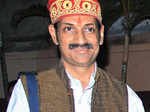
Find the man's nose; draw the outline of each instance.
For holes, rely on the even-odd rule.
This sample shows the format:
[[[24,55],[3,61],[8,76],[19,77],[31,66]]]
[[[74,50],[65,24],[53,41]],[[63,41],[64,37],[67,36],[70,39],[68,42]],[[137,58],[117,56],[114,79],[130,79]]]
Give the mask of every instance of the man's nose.
[[[87,39],[86,36],[83,31],[78,31],[76,35],[75,36],[75,41],[79,44],[83,44],[87,43]]]

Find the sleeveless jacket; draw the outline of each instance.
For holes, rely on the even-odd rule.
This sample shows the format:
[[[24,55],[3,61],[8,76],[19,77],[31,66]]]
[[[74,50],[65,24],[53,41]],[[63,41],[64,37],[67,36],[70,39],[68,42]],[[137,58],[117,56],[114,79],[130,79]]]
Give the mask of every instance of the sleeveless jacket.
[[[73,91],[70,87],[69,82],[69,80],[62,65],[56,68],[58,69],[54,69],[39,73],[38,72],[37,78],[38,82],[38,86],[40,106],[40,112],[75,112],[74,106]],[[92,92],[91,107],[91,112],[127,112],[128,110],[128,97],[126,84],[123,83],[115,79],[104,71],[102,69],[98,68],[96,74],[95,80],[95,84]],[[28,94],[26,82],[26,77],[21,75],[21,79],[27,96],[28,96]]]

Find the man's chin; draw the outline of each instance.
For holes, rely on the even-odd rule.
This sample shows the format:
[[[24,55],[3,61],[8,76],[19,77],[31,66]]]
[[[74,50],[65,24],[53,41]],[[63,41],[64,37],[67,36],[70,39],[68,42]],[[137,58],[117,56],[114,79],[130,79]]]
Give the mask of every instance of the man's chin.
[[[95,63],[95,59],[84,59],[86,58],[82,59],[78,59],[80,58],[75,59],[75,58],[71,60],[69,60],[65,58],[63,58],[62,61],[64,61],[64,64],[67,64],[71,66],[78,67],[88,67],[92,66],[93,63]]]
[[[74,66],[81,67],[89,67],[95,62],[77,62],[73,64]]]

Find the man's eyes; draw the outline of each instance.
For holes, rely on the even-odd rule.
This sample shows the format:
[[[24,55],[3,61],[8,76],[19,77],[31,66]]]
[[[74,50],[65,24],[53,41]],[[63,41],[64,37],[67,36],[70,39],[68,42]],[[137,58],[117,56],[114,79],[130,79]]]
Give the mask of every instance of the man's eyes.
[[[65,26],[67,27],[64,27],[64,31],[71,31],[72,29],[73,28],[69,26]]]
[[[65,26],[63,29],[64,32],[68,32],[69,34],[69,32],[73,33],[77,32],[76,29],[71,26]],[[82,31],[85,33],[94,33],[96,31],[95,27],[85,27],[85,29],[84,27]]]
[[[85,31],[89,33],[91,33],[95,32],[95,28],[93,27],[87,27],[89,28],[85,28]]]

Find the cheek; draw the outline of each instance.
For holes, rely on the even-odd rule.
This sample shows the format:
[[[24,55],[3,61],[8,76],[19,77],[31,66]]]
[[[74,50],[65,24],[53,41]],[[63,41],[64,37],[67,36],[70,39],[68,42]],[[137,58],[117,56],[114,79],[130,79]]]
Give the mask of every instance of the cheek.
[[[94,38],[90,38],[88,41],[88,43],[90,43],[94,45],[95,46],[99,46],[99,45],[100,40],[99,37],[92,37]]]
[[[60,38],[59,40],[59,44],[62,50],[65,49],[65,50],[68,49],[68,45],[69,47],[70,41],[68,39],[64,38]]]
[[[69,44],[74,43],[74,37],[72,36],[60,35],[59,36],[60,45],[61,44],[64,46],[69,46]]]

